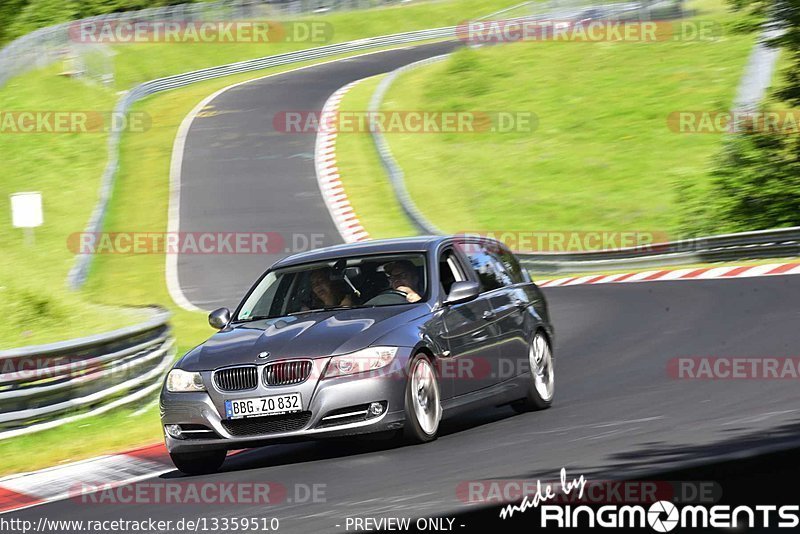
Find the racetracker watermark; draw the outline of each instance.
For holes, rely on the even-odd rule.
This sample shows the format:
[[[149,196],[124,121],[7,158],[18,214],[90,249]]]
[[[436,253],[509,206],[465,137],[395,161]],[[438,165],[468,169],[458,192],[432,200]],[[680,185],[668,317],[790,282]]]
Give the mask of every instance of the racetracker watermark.
[[[102,357],[83,354],[75,354],[56,356],[39,355],[5,358],[0,365],[0,383],[14,383],[18,386],[27,382],[38,382],[44,380],[69,378],[72,386],[97,380],[114,378],[122,379],[140,376],[144,370],[149,370],[159,363],[165,354],[165,348],[158,344],[148,349],[142,350],[139,358],[104,361]]]
[[[77,482],[68,489],[71,500],[80,504],[96,505],[101,504],[126,505],[259,505],[325,503],[327,487],[325,483],[296,483],[288,486],[278,482],[206,482],[143,481],[125,485],[105,483]]]
[[[383,133],[444,134],[455,133],[466,134],[487,133],[530,133],[538,128],[538,118],[535,113],[528,111],[446,111],[424,110],[402,111],[346,111],[326,112],[302,110],[290,110],[276,113],[273,118],[273,128],[278,132],[288,134],[304,134],[324,132],[349,133],[368,133],[373,131]]]
[[[559,481],[543,482],[539,480],[523,479],[496,479],[492,480],[477,480],[460,482],[456,489],[456,497],[465,504],[499,504],[518,501],[527,496],[533,496],[543,491],[543,487],[550,485],[553,489],[554,497],[548,502],[566,504],[641,504],[652,503],[662,500],[678,503],[704,503],[713,504],[720,500],[722,493],[720,485],[713,481],[657,481],[653,480],[635,481],[603,480],[588,480],[582,494],[563,492]]]
[[[667,366],[667,373],[672,379],[693,380],[800,380],[800,357],[681,357],[669,359]]]
[[[479,44],[521,42],[625,42],[696,41],[713,41],[719,39],[722,34],[721,24],[711,21],[628,21],[597,19],[595,20],[512,19],[508,20],[485,20],[464,22],[457,27],[457,37],[468,44]]]
[[[124,113],[95,111],[41,110],[16,110],[14,111],[0,111],[0,134],[98,134],[116,132],[128,132],[139,133],[149,130],[152,123],[150,116],[144,112],[128,112]]]
[[[248,254],[285,254],[303,252],[322,247],[326,241],[325,234],[285,234],[278,232],[234,232],[221,231],[217,232],[78,232],[70,234],[67,239],[67,248],[74,254],[120,254],[127,255],[150,254],[221,254],[225,255]]]
[[[587,231],[490,231],[463,231],[458,234],[466,238],[488,238],[502,242],[510,249],[517,252],[551,252],[555,253],[601,251],[606,250],[629,249],[645,251],[655,251],[669,240],[668,233],[659,231],[609,231],[605,230]]]
[[[329,43],[333,37],[333,26],[330,22],[309,20],[295,21],[249,20],[241,21],[219,21],[215,20],[197,21],[130,21],[121,20],[87,21],[72,22],[69,27],[69,36],[71,41],[83,44],[130,44],[153,43],[180,44],[220,44],[243,43],[258,44],[283,42],[300,43]]]
[[[717,112],[719,111],[673,111],[667,117],[667,126],[672,132],[682,134],[723,134],[746,133],[761,133],[777,135],[795,135],[800,133],[800,110],[789,110]]]

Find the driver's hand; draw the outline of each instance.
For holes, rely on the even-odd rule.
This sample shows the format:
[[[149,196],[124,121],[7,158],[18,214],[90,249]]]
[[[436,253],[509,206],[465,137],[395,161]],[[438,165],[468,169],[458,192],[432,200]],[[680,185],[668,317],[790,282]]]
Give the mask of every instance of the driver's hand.
[[[414,291],[410,288],[406,286],[399,286],[395,289],[406,294],[406,298],[408,302],[412,303],[420,301],[421,297]]]

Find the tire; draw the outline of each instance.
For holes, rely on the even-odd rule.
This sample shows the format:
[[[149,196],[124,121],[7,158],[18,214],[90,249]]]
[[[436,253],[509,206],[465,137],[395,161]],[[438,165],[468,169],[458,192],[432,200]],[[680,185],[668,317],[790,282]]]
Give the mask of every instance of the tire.
[[[191,453],[170,453],[171,459],[177,469],[187,475],[198,475],[214,473],[221,467],[226,457],[227,450],[213,450]]]
[[[413,357],[409,366],[409,375],[406,383],[405,400],[405,423],[403,431],[405,440],[411,443],[423,443],[432,441],[436,439],[442,414],[440,390],[437,377],[432,363],[425,355],[420,353]]]
[[[541,410],[550,407],[553,399],[555,382],[554,375],[554,360],[549,342],[542,332],[538,331],[535,335],[529,349],[530,381],[526,398],[520,402],[511,405],[519,413]]]

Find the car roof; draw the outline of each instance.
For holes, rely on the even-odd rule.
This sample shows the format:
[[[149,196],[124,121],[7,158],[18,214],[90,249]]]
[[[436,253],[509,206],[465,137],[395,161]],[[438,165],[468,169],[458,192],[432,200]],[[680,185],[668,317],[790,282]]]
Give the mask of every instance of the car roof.
[[[326,261],[345,256],[356,255],[364,255],[388,253],[424,252],[435,250],[440,243],[450,240],[452,236],[416,236],[414,237],[372,240],[348,244],[337,245],[313,250],[292,255],[275,263],[272,268],[281,268],[295,265],[320,261]]]

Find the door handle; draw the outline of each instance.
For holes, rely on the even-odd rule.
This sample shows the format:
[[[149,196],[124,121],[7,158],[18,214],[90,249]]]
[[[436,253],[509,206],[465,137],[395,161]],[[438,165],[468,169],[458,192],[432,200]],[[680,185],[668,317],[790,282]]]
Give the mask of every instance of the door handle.
[[[528,304],[524,301],[521,299],[517,299],[514,301],[514,305],[519,308],[522,309],[526,308]]]
[[[482,317],[485,320],[490,320],[494,319],[497,315],[492,311],[488,311],[488,310],[483,312]]]
[[[482,342],[488,339],[488,334],[483,330],[479,330],[479,331],[472,333],[471,336],[473,340],[478,342]]]

